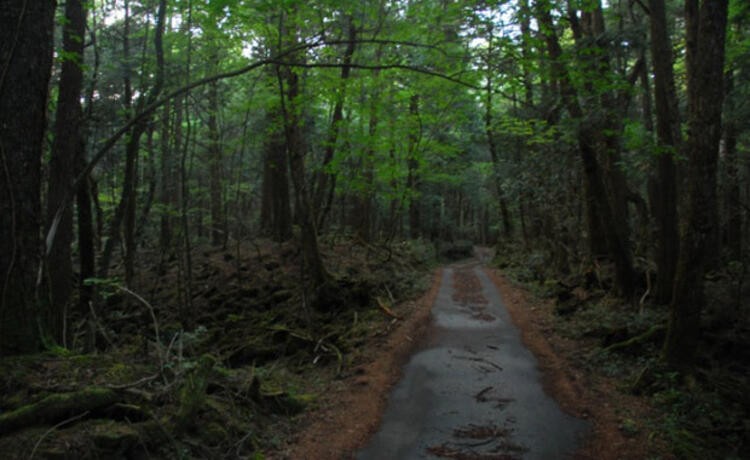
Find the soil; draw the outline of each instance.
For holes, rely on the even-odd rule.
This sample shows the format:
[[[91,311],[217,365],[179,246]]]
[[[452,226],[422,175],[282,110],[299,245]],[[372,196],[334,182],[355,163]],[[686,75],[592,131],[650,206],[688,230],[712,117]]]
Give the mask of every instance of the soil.
[[[562,337],[554,332],[554,305],[534,298],[531,294],[507,279],[499,270],[486,269],[487,274],[499,289],[513,321],[522,332],[523,342],[536,356],[546,392],[558,401],[563,410],[571,415],[588,420],[591,424],[591,434],[576,455],[576,459],[640,459],[652,457],[670,458],[667,449],[656,440],[648,439],[648,431],[642,428],[650,413],[650,407],[641,399],[617,391],[616,381],[597,377],[575,365],[577,342]],[[367,344],[370,358],[358,366],[353,375],[332,384],[318,409],[306,413],[298,425],[299,434],[280,452],[271,458],[308,459],[350,459],[378,427],[391,387],[398,381],[402,367],[428,323],[440,282],[440,273],[434,276],[432,286],[425,296],[403,311],[405,320],[396,322],[388,338]],[[455,283],[458,297],[479,301],[472,283],[459,277]]]

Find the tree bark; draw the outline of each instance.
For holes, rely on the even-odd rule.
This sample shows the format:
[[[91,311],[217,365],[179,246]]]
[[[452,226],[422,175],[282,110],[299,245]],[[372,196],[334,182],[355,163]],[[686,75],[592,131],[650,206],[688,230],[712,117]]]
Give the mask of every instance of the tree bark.
[[[492,114],[493,106],[493,81],[492,74],[493,70],[490,65],[492,57],[494,43],[492,33],[492,27],[489,31],[487,56],[486,60],[487,70],[487,85],[486,89],[484,122],[485,126],[485,134],[487,139],[488,147],[493,166],[493,182],[495,186],[500,206],[504,238],[509,239],[513,235],[513,226],[510,216],[505,192],[500,175],[501,169],[499,154],[495,139],[495,132],[493,126],[493,118]]]
[[[650,13],[651,49],[654,76],[656,116],[656,125],[658,152],[657,179],[652,187],[652,212],[656,226],[656,242],[655,259],[658,277],[655,292],[655,302],[667,305],[671,300],[673,283],[679,251],[676,173],[673,156],[680,149],[681,141],[679,112],[673,72],[672,46],[667,27],[664,0],[650,0]]]
[[[608,253],[615,265],[615,286],[618,294],[627,299],[633,298],[635,275],[629,243],[629,231],[627,218],[626,185],[623,177],[617,166],[619,156],[618,139],[622,124],[617,115],[613,113],[611,107],[617,98],[610,94],[597,95],[592,81],[583,82],[583,91],[599,105],[585,111],[580,101],[578,91],[569,72],[562,62],[562,51],[555,30],[548,2],[538,0],[535,4],[537,19],[544,30],[543,34],[552,63],[552,69],[555,79],[559,82],[562,101],[572,117],[579,120],[578,137],[579,152],[583,167],[590,238],[596,238],[600,231],[604,236]],[[583,36],[593,38],[603,33],[604,27],[600,6],[589,12],[585,12],[580,22],[573,9],[569,8],[569,20],[576,43],[584,43]],[[609,66],[602,56],[590,53],[584,53],[587,57],[582,67],[598,77],[608,78]],[[599,151],[605,156],[603,163],[599,158]],[[587,118],[586,113],[594,114]]]
[[[211,226],[211,241],[214,246],[221,246],[225,244],[227,235],[222,196],[222,150],[221,141],[218,123],[219,101],[218,88],[218,82],[214,81],[209,86],[209,111],[208,126],[210,139],[209,154],[209,178],[210,200]]]
[[[264,155],[260,225],[266,235],[270,235],[274,241],[280,242],[289,240],[292,235],[292,227],[291,208],[289,192],[288,167],[285,138],[283,124],[278,108],[272,108],[266,116],[268,125],[267,134],[264,143]]]
[[[172,213],[176,211],[175,194],[175,186],[173,178],[175,174],[173,155],[170,145],[170,126],[171,104],[168,103],[164,105],[162,113],[160,137],[160,169],[159,202],[162,207],[160,218],[160,233],[159,244],[162,251],[169,251],[172,243],[173,224]]]
[[[419,194],[419,162],[417,156],[419,142],[421,135],[421,123],[419,117],[419,95],[413,95],[410,99],[409,112],[410,124],[410,129],[408,134],[407,185],[410,195],[408,211],[409,219],[410,237],[413,239],[419,238],[422,232],[421,227],[420,205]]]
[[[0,355],[31,352],[41,347],[43,331],[35,294],[35,280],[40,261],[40,244],[39,231],[42,217],[40,196],[41,176],[41,162],[46,119],[48,88],[52,62],[55,1],[6,0],[0,11],[0,58]]]
[[[725,169],[725,181],[723,203],[724,212],[723,245],[730,260],[740,260],[742,251],[742,216],[738,159],[738,154],[737,150],[739,130],[736,118],[732,116],[733,112],[732,107],[735,103],[731,100],[734,83],[734,72],[731,68],[725,73],[727,103],[729,110],[724,122],[724,131],[723,154]]]
[[[351,73],[350,65],[355,51],[357,33],[353,17],[348,16],[348,44],[343,56],[340,77],[340,84],[329,128],[324,151],[324,156],[320,171],[317,175],[316,185],[313,192],[314,206],[318,228],[322,228],[331,206],[336,182],[336,174],[326,170],[333,160],[340,129],[340,125],[343,119],[343,109],[346,96],[347,81]]]
[[[52,225],[56,225],[56,236],[50,248],[46,258],[49,294],[49,327],[53,338],[64,345],[64,331],[73,283],[73,271],[71,253],[71,245],[73,238],[73,208],[64,202],[65,197],[73,193],[78,152],[84,148],[83,139],[83,114],[80,100],[83,86],[83,54],[85,27],[85,10],[81,0],[67,0],[65,8],[65,24],[63,30],[63,48],[66,54],[61,67],[54,137],[49,167],[50,173],[47,200],[47,232]]]
[[[284,121],[284,129],[290,174],[295,192],[296,214],[300,229],[301,248],[305,265],[305,269],[311,280],[313,288],[316,292],[328,285],[331,277],[324,265],[319,250],[316,223],[305,175],[305,156],[306,150],[302,128],[302,116],[303,110],[300,89],[300,78],[294,68],[277,66],[277,74],[280,92],[282,117]],[[283,16],[280,28],[280,34],[290,47],[297,47],[296,27],[290,23],[284,23],[287,18]]]
[[[667,364],[676,369],[688,370],[692,367],[699,338],[701,313],[705,305],[704,276],[715,248],[713,242],[718,220],[716,176],[719,144],[721,136],[721,114],[724,95],[723,86],[723,72],[728,4],[727,0],[686,0],[686,33],[688,97],[688,134],[685,149],[688,165],[686,210],[681,227],[681,249],[678,261],[671,304],[667,335],[663,352]]]

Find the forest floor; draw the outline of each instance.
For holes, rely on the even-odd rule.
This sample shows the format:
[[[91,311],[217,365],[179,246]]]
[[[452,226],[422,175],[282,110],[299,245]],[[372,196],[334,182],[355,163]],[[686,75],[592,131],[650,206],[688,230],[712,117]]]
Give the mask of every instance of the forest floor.
[[[230,458],[329,459],[352,458],[377,430],[391,390],[428,328],[444,272],[434,270],[437,250],[427,242],[398,242],[386,247],[333,237],[320,241],[324,259],[337,283],[338,301],[325,308],[310,309],[310,293],[300,272],[301,255],[295,245],[260,241],[231,244],[224,248],[199,247],[193,251],[191,284],[187,282],[184,260],[152,254],[142,259],[132,293],[123,289],[116,278],[98,281],[102,298],[95,324],[73,317],[68,348],[52,347],[43,354],[0,359],[0,457],[9,459]],[[486,267],[484,272],[497,288],[525,346],[535,354],[544,388],[568,414],[586,420],[591,431],[575,458],[596,459],[745,458],[749,428],[746,336],[708,334],[703,352],[713,355],[714,368],[704,365],[695,378],[682,382],[672,373],[660,374],[656,362],[664,312],[653,308],[641,313],[608,297],[600,287],[534,277],[532,263],[511,263],[496,257],[503,270]],[[472,299],[477,285],[468,276],[457,277],[458,298]],[[461,245],[437,251],[454,259],[470,256],[471,246]],[[441,458],[496,458],[463,456],[445,450]],[[484,248],[477,257],[486,263],[492,255]],[[98,351],[83,353],[93,337]]]
[[[265,240],[231,244],[224,248],[198,247],[193,249],[191,277],[186,275],[185,259],[143,252],[132,287],[126,290],[117,277],[96,281],[101,295],[95,322],[72,317],[67,349],[55,345],[42,354],[0,358],[0,459],[188,458],[264,458],[262,453],[281,450],[296,430],[300,416],[319,406],[329,386],[358,373],[358,363],[374,349],[368,345],[381,342],[417,304],[409,301],[427,290],[436,250],[430,244],[397,242],[384,247],[342,238],[321,239],[322,255],[335,283],[336,298],[312,308],[312,293],[300,269],[302,256],[294,243],[278,244]],[[82,352],[94,342],[94,351]]]

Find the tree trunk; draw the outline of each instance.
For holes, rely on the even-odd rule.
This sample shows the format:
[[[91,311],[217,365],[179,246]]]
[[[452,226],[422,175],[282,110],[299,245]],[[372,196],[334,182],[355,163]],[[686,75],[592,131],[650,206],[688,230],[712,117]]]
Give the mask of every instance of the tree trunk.
[[[489,151],[493,166],[493,182],[495,186],[500,206],[504,237],[508,239],[512,236],[513,230],[513,226],[510,218],[506,195],[502,183],[500,172],[501,167],[498,150],[495,140],[492,111],[493,107],[493,87],[492,70],[490,66],[490,61],[493,51],[493,43],[492,29],[490,29],[488,38],[487,65],[487,81],[485,103],[485,114],[484,118],[485,130]]]
[[[336,174],[326,170],[334,158],[335,150],[343,117],[343,109],[346,96],[347,81],[351,73],[350,65],[355,51],[357,32],[354,23],[353,16],[348,16],[348,44],[343,56],[340,76],[341,80],[331,120],[324,150],[324,156],[320,171],[317,175],[316,185],[313,191],[313,202],[318,228],[322,228],[330,209],[336,182]]]
[[[295,193],[296,212],[297,220],[300,226],[301,248],[305,265],[305,271],[310,277],[313,288],[316,292],[329,284],[330,276],[323,263],[319,250],[315,218],[305,176],[305,156],[306,150],[302,128],[302,106],[299,77],[296,71],[290,67],[277,67],[277,74],[280,92],[282,113],[290,173]],[[280,30],[281,36],[286,38],[288,47],[297,45],[296,28],[282,23]]]
[[[618,294],[627,299],[633,298],[635,275],[629,243],[629,231],[627,218],[626,185],[623,177],[617,166],[619,133],[622,128],[621,120],[610,108],[617,99],[610,94],[597,95],[593,81],[584,82],[584,89],[598,105],[586,111],[579,101],[577,88],[573,84],[571,76],[561,60],[563,55],[555,30],[550,9],[546,2],[539,0],[535,5],[537,18],[544,29],[544,36],[550,58],[555,79],[560,83],[561,97],[571,116],[579,120],[578,136],[579,152],[583,167],[590,236],[596,238],[599,232],[603,233],[608,253],[615,265],[615,286]],[[569,10],[569,18],[574,37],[578,43],[585,43],[603,33],[604,29],[601,8],[597,7],[593,11],[584,13],[580,22],[574,10]],[[608,78],[609,66],[603,57],[584,53],[587,57],[582,67],[602,78]],[[599,152],[605,155],[603,165],[599,158]],[[592,117],[584,117],[590,112]]]
[[[681,227],[681,249],[676,272],[666,340],[664,346],[664,358],[672,368],[688,370],[692,367],[699,337],[701,314],[705,304],[704,276],[714,250],[713,240],[718,220],[716,179],[719,143],[721,135],[721,114],[724,95],[722,86],[728,2],[724,0],[686,0],[688,108],[688,136],[685,148],[688,165],[688,182],[686,211]]]
[[[109,229],[109,236],[100,260],[99,277],[105,279],[108,275],[109,267],[114,248],[120,241],[120,226],[124,224],[125,260],[125,274],[126,284],[130,286],[134,275],[134,263],[136,247],[135,236],[136,189],[137,175],[137,161],[140,148],[140,141],[148,126],[150,116],[144,116],[131,129],[126,148],[125,170],[121,197]],[[156,54],[157,68],[154,84],[146,96],[139,99],[138,107],[136,113],[156,101],[163,87],[164,81],[164,69],[163,36],[165,28],[166,6],[166,0],[160,0],[157,16],[157,24],[154,39],[154,46]],[[129,27],[127,26],[129,19],[126,1],[126,28],[123,39],[123,53],[126,63],[129,58]],[[132,91],[129,73],[125,71],[124,88],[126,104],[129,104]]]
[[[291,206],[289,193],[288,170],[288,164],[283,123],[279,113],[279,109],[275,108],[270,110],[266,117],[269,126],[264,144],[264,168],[263,175],[260,225],[266,235],[270,235],[273,240],[280,242],[289,240],[292,235],[292,229]]]
[[[410,233],[411,238],[415,239],[421,237],[421,225],[419,191],[419,162],[417,157],[418,145],[421,135],[421,123],[419,119],[419,95],[413,95],[410,100],[409,110],[410,126],[408,137],[408,155],[407,166],[408,170],[407,179],[407,188],[411,195],[408,209]]]
[[[208,125],[210,141],[208,162],[209,166],[210,209],[211,217],[211,241],[214,246],[223,246],[226,242],[227,232],[225,226],[225,222],[222,194],[222,149],[218,123],[219,102],[218,87],[218,82],[214,81],[209,86],[209,112]]]
[[[40,261],[40,244],[39,231],[42,217],[40,196],[42,151],[46,119],[48,88],[52,62],[55,1],[5,0],[0,11],[0,56],[3,71],[0,75],[0,355],[29,352],[39,349],[44,334],[35,298],[35,279]]]
[[[85,10],[81,0],[67,0],[65,8],[65,23],[63,31],[63,46],[66,56],[61,68],[54,137],[49,167],[50,173],[47,200],[47,232],[52,225],[56,225],[55,237],[47,255],[46,264],[49,283],[50,308],[49,315],[49,330],[56,341],[65,345],[63,333],[66,329],[65,324],[72,290],[73,276],[71,245],[73,238],[73,217],[72,206],[63,204],[73,193],[73,183],[75,179],[75,166],[79,151],[84,147],[82,139],[83,135],[81,97],[83,82],[83,52],[85,28]]]
[[[160,171],[159,202],[162,207],[160,218],[160,233],[159,244],[162,251],[169,252],[172,240],[173,226],[172,214],[176,209],[176,203],[174,202],[175,192],[175,186],[173,178],[175,173],[172,151],[170,148],[170,126],[171,104],[167,102],[163,108],[161,121],[160,144]]]
[[[679,240],[677,224],[677,197],[676,174],[673,156],[680,148],[681,141],[679,112],[673,74],[672,46],[667,27],[664,0],[650,0],[650,11],[651,49],[653,64],[657,129],[658,153],[657,179],[652,187],[652,212],[656,226],[656,246],[655,259],[658,277],[655,292],[655,301],[660,304],[667,304],[671,301],[673,283],[679,251]]]
[[[723,245],[727,252],[730,260],[740,260],[742,248],[742,216],[737,146],[738,142],[738,124],[736,118],[731,116],[733,110],[728,110],[730,115],[725,117],[724,128],[723,156],[725,167],[725,182],[723,202],[724,212]],[[726,72],[726,89],[725,94],[730,98],[734,83],[733,69]],[[733,100],[727,100],[729,106],[733,104]]]

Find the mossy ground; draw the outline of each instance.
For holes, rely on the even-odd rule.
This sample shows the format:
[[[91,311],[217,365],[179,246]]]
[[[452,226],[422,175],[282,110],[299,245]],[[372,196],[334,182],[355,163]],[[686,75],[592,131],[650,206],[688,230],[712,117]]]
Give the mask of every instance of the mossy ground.
[[[178,259],[153,255],[142,262],[134,290],[153,307],[153,318],[147,306],[113,289],[98,308],[97,352],[80,353],[86,342],[84,324],[72,331],[70,348],[29,356],[0,359],[0,419],[18,411],[38,411],[37,406],[52,397],[101,389],[113,398],[97,405],[70,399],[58,412],[0,430],[0,450],[3,458],[142,458],[258,458],[282,445],[308,407],[315,407],[320,392],[333,380],[349,372],[358,362],[371,338],[385,332],[392,318],[383,312],[376,298],[396,311],[401,300],[418,295],[426,286],[434,250],[428,245],[416,242],[377,247],[342,239],[321,241],[325,261],[335,280],[337,295],[326,308],[313,309],[306,303],[311,294],[300,266],[300,253],[294,245],[258,241],[229,245],[226,249],[200,248],[193,253],[193,281],[188,291],[183,268]]]

